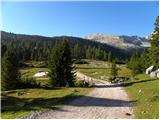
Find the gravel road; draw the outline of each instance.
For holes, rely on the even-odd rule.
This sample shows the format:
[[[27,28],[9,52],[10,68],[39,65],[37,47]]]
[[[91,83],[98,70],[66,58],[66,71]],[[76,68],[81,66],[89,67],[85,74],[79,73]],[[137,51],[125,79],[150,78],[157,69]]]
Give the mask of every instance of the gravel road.
[[[132,109],[132,101],[129,100],[126,93],[122,87],[116,87],[111,85],[107,82],[102,82],[100,83],[101,80],[99,80],[96,88],[86,95],[80,98],[73,101],[61,108],[57,109],[49,110],[42,112],[36,113],[36,112],[32,114],[25,117],[24,116],[25,119],[29,118],[36,119],[72,119],[70,118],[79,119],[117,119],[130,119],[134,118],[133,112]],[[81,75],[77,77],[84,77],[83,74],[79,73],[77,73]]]

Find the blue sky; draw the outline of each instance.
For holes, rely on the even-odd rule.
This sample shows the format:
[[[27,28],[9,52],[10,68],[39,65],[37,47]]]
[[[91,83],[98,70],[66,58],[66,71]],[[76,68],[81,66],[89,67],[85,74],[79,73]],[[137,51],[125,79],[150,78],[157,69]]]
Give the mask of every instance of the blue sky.
[[[2,13],[1,17],[2,21],[2,25],[1,29],[5,31],[17,33],[31,34],[35,34],[47,36],[53,36],[66,35],[84,37],[89,34],[96,33],[108,34],[127,35],[131,35],[146,36],[152,32],[154,28],[154,24],[155,20],[158,15],[158,2],[154,1],[146,2],[135,2],[137,1],[131,2],[81,2],[53,2],[46,2],[2,2]]]

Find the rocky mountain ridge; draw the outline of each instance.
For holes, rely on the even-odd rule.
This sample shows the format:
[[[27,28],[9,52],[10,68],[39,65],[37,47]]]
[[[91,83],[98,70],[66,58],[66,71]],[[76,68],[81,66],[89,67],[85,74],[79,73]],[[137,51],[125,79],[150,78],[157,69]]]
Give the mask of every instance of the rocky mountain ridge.
[[[122,36],[117,35],[103,34],[89,34],[91,35],[87,35],[85,38],[89,40],[96,41],[101,43],[105,43],[111,45],[115,47],[124,48],[133,48],[150,47],[150,44],[148,39],[142,37],[136,36],[130,36],[120,35]]]

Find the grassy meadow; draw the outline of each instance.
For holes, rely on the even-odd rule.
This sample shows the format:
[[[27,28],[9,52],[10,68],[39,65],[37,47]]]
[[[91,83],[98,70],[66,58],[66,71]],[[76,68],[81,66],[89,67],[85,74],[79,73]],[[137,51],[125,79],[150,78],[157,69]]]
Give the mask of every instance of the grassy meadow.
[[[43,88],[29,89],[20,89],[11,91],[7,91],[2,93],[2,118],[19,118],[31,113],[32,112],[36,110],[44,110],[50,108],[62,107],[63,105],[72,100],[78,97],[82,96],[93,89],[94,88],[68,88],[50,89],[46,89],[42,87]],[[140,74],[135,76],[135,78],[128,81],[124,84],[124,88],[129,96],[131,100],[132,100],[136,101],[133,108],[135,116],[135,118],[158,118],[159,93],[159,89],[158,85],[159,81],[157,78],[151,78],[147,75],[143,74]],[[104,80],[106,80],[111,76],[110,73],[111,69],[110,71],[111,64],[107,62],[102,61],[88,60],[84,60],[88,62],[87,64],[76,64],[76,69],[85,75]],[[47,76],[38,77],[34,77],[34,73],[35,74],[39,72],[47,72],[48,70],[45,63],[43,62],[37,62],[34,61],[26,63],[29,67],[25,67],[20,69],[21,75],[22,73],[22,78],[33,78],[43,86],[48,84],[49,81]],[[131,70],[126,67],[126,65],[117,65],[118,69],[118,76],[126,76],[131,77]]]
[[[125,90],[126,90],[128,94],[131,99],[136,101],[133,108],[134,110],[135,117],[139,119],[157,119],[159,115],[159,79],[155,78],[150,78],[148,75],[144,74],[140,74],[134,77],[136,78],[132,80],[125,83]]]
[[[71,88],[63,88],[51,89],[43,88],[43,86],[48,84],[49,82],[48,76],[36,77],[34,77],[35,74],[39,72],[47,72],[48,70],[47,66],[46,68],[46,63],[43,61],[35,62],[37,61],[30,61],[25,63],[28,66],[26,67],[20,68],[21,77],[24,78],[34,78],[38,84],[39,83],[40,83],[42,88],[30,89],[20,89],[2,92],[2,98],[1,96],[2,101],[1,112],[1,118],[10,119],[16,118],[20,118],[26,115],[31,113],[36,110],[43,110],[48,109],[61,107],[65,104],[75,99],[84,95],[93,89],[94,88],[77,88],[79,87]]]
[[[2,102],[1,111],[1,118],[5,119],[9,119],[20,118],[26,115],[31,113],[36,110],[42,110],[56,108],[61,107],[65,104],[77,98],[82,96],[92,90],[93,88],[58,88],[56,89],[22,89],[5,92],[2,93],[2,97],[1,98]]]
[[[86,75],[92,77],[99,79],[106,80],[110,77],[111,77],[111,63],[102,61],[88,60],[87,59],[88,63],[89,64],[77,64],[76,66],[77,70]],[[118,64],[117,66],[118,70],[118,75],[119,77],[126,76],[130,77],[131,75],[131,70],[126,67],[126,65],[122,64],[123,65]]]

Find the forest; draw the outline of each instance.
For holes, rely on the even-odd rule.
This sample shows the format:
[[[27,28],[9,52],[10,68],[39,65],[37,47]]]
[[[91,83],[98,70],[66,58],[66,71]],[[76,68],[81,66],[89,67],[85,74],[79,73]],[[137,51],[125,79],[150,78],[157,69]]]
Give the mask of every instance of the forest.
[[[67,38],[71,47],[72,57],[76,59],[76,58],[85,59],[91,59],[104,60],[108,60],[108,57],[113,56],[111,57],[116,58],[120,60],[125,60],[125,59],[130,57],[131,55],[131,51],[117,48],[109,45],[96,42],[90,40],[82,39],[84,38],[72,37],[65,36],[59,37],[45,37],[41,36],[29,35],[15,34],[2,31],[1,33],[2,49],[2,57],[7,48],[8,51],[14,51],[14,52],[17,56],[19,60],[24,60],[22,61],[31,60],[47,60],[50,52],[50,51],[55,48],[53,47],[57,44],[62,41],[63,38]]]

